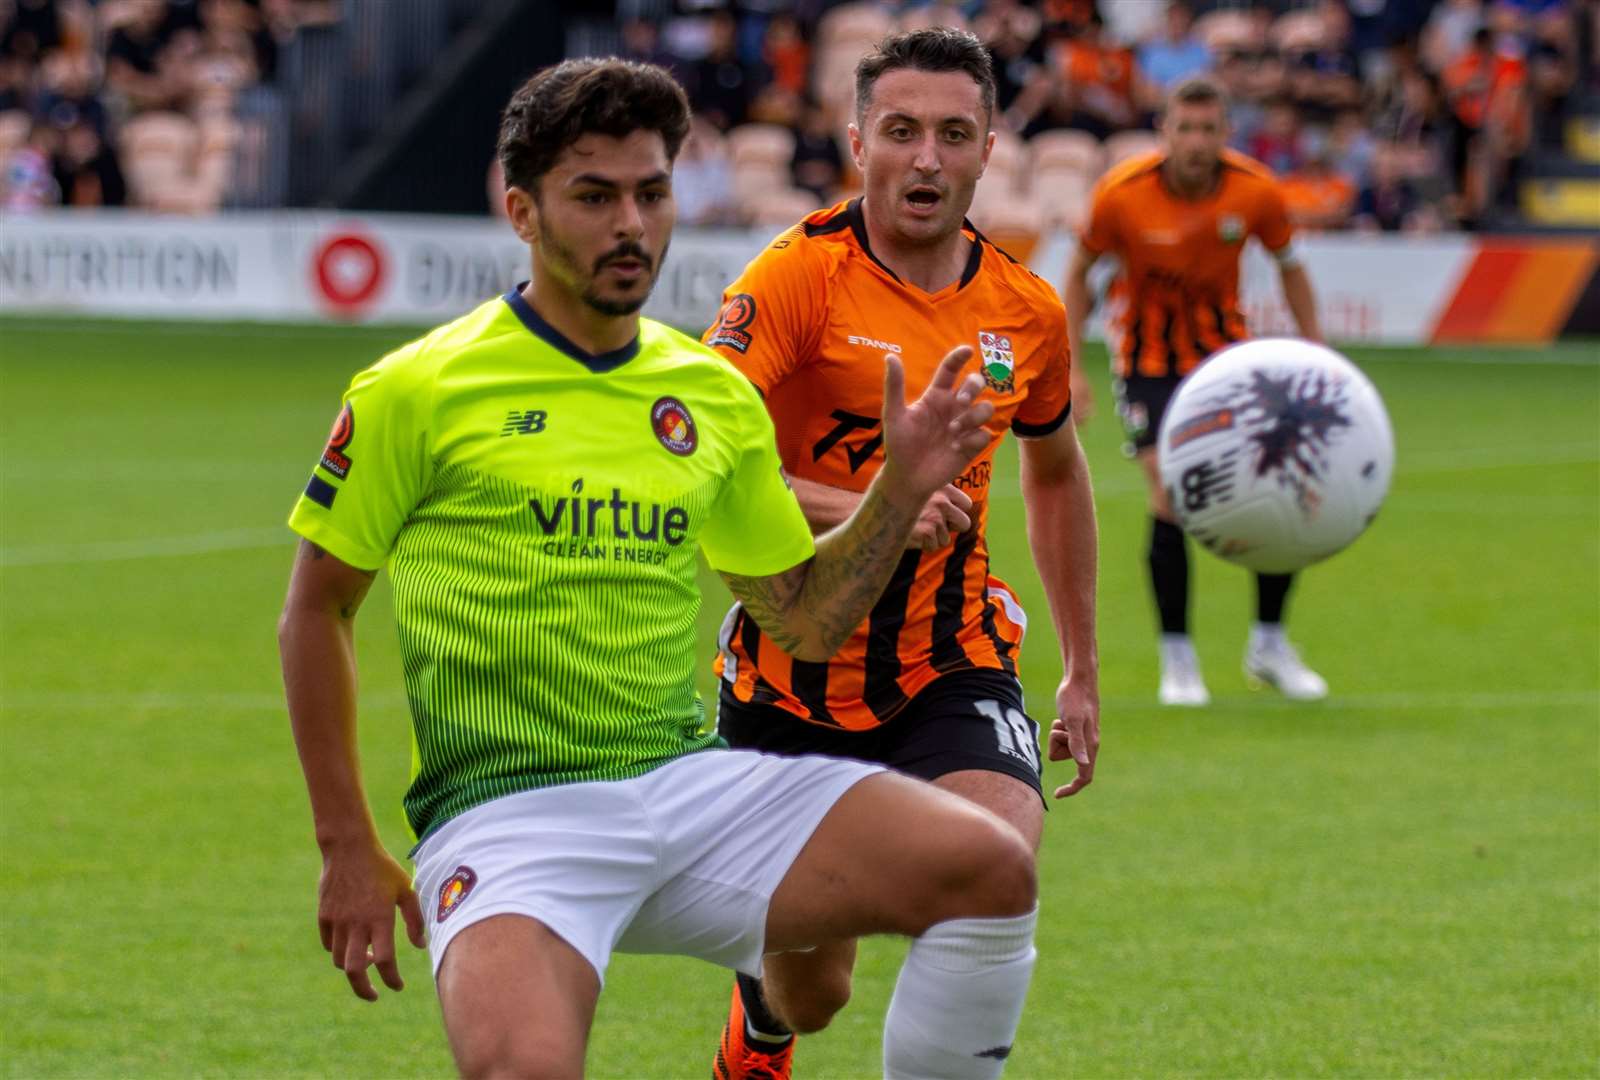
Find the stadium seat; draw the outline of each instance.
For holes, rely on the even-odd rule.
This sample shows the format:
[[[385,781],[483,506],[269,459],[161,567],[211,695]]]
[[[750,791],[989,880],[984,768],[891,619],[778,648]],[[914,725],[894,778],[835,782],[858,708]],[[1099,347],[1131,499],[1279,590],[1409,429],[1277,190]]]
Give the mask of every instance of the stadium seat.
[[[827,12],[819,21],[816,39],[818,47],[824,49],[842,43],[867,47],[875,43],[894,30],[894,20],[876,4],[863,2],[840,5]]]
[[[1106,140],[1104,145],[1107,168],[1133,156],[1157,149],[1160,142],[1159,138],[1155,133],[1144,130],[1129,130],[1112,134]]]
[[[790,167],[794,152],[795,138],[790,130],[779,125],[754,123],[736,126],[727,134],[727,146],[730,159],[736,169],[747,166],[760,165],[778,166],[786,170]]]
[[[1041,132],[1029,141],[1034,169],[1038,173],[1057,168],[1069,168],[1091,178],[1097,177],[1104,168],[1105,154],[1098,138],[1086,132],[1068,129]]]
[[[787,162],[781,167],[762,163],[756,164],[736,165],[733,172],[732,183],[735,205],[739,218],[743,221],[754,220],[762,215],[767,200],[776,193],[788,192],[792,187],[793,181]]]
[[[1024,186],[1024,180],[1028,169],[1030,156],[1029,147],[1011,132],[1001,131],[996,133],[996,139],[990,155],[984,178],[980,183],[989,183],[993,186],[1004,186],[1009,190],[1014,191]]]
[[[975,200],[969,216],[974,225],[993,242],[1019,261],[1026,262],[1031,255],[1045,226],[1045,216],[1039,204],[1025,199],[1012,198],[1008,199]]]
[[[805,190],[790,188],[786,190],[767,190],[753,205],[754,214],[750,221],[751,226],[782,229],[793,225],[808,214],[820,208],[820,203],[816,196]]]
[[[1033,193],[1033,198],[1041,208],[1046,228],[1059,227],[1075,233],[1080,227],[1088,205],[1089,197],[1093,184],[1092,179],[1080,170],[1062,165],[1057,165],[1036,171]]]

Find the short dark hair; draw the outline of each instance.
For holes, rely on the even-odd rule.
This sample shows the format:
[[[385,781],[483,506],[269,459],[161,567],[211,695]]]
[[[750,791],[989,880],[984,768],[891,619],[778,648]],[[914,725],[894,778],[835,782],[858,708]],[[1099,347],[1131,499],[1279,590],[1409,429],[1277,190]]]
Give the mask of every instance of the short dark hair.
[[[863,118],[875,84],[879,77],[890,71],[905,69],[933,72],[965,71],[979,86],[981,103],[986,113],[992,113],[996,95],[996,86],[991,57],[983,43],[973,33],[950,27],[931,27],[891,35],[880,42],[872,52],[863,57],[856,67],[856,109],[858,121]]]
[[[1165,106],[1169,109],[1178,104],[1219,104],[1226,110],[1228,103],[1227,97],[1220,83],[1210,76],[1202,75],[1187,78],[1178,83],[1168,94]]]
[[[496,150],[508,187],[519,187],[536,195],[538,183],[567,148],[587,133],[621,138],[641,129],[661,134],[669,161],[675,160],[688,131],[690,112],[687,96],[671,74],[659,66],[611,58],[571,59],[537,72],[514,92],[502,115]]]

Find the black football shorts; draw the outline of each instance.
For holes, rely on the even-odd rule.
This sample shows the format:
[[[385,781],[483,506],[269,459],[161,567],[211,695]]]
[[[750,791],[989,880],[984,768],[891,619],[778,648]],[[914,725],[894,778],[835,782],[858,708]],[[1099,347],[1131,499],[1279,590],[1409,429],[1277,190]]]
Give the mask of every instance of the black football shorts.
[[[721,687],[718,710],[718,732],[734,747],[790,756],[820,754],[874,763],[930,781],[948,773],[965,770],[986,770],[1015,777],[1041,793],[1039,726],[1026,713],[1020,684],[1013,676],[995,669],[966,669],[942,675],[911,700],[889,722],[867,731],[851,731],[808,722],[774,705],[743,703],[733,696],[725,682]]]
[[[1130,457],[1155,445],[1164,413],[1181,380],[1178,376],[1155,378],[1136,377],[1114,379],[1113,390],[1117,412],[1127,438],[1123,450]]]

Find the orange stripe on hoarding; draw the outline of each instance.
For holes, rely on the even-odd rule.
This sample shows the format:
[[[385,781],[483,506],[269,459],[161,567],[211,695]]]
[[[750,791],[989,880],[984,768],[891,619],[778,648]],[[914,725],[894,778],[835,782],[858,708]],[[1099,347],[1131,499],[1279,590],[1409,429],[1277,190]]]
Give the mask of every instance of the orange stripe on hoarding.
[[[1485,244],[1476,251],[1472,264],[1458,286],[1454,297],[1440,319],[1433,336],[1434,342],[1469,342],[1483,339],[1483,332],[1493,319],[1509,284],[1519,271],[1528,254],[1526,247]]]
[[[1484,326],[1482,340],[1496,342],[1543,343],[1553,340],[1566,322],[1580,291],[1587,282],[1597,257],[1595,247],[1583,242],[1553,241],[1530,246],[1529,255],[1509,285],[1493,319]]]

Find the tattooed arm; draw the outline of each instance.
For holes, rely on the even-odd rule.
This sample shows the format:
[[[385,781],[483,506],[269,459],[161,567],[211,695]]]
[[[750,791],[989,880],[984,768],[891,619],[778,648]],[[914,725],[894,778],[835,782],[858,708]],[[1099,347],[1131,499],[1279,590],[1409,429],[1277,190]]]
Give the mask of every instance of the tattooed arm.
[[[356,734],[357,678],[353,620],[376,574],[346,564],[309,541],[302,541],[293,569],[288,594],[277,632],[293,733],[310,796],[316,839],[323,856],[318,915],[323,946],[345,972],[355,994],[372,1001],[377,997],[366,968],[375,963],[384,982],[394,990],[403,986],[395,959],[393,933],[395,906],[402,908],[412,943],[422,948],[422,915],[405,869],[384,850],[362,786]]]
[[[975,373],[958,382],[957,376],[973,353],[964,345],[947,354],[924,395],[911,405],[905,403],[903,374],[898,357],[886,357],[884,404],[885,462],[847,520],[818,539],[813,559],[779,574],[762,577],[722,575],[731,592],[775,643],[797,659],[820,662],[832,656],[869,612],[887,584],[930,497],[956,478],[992,438],[983,426],[994,412],[989,402],[975,402],[983,383]]]

